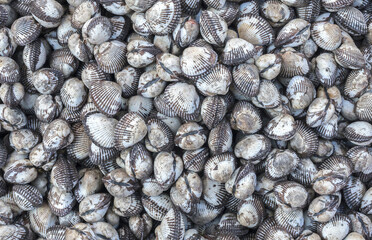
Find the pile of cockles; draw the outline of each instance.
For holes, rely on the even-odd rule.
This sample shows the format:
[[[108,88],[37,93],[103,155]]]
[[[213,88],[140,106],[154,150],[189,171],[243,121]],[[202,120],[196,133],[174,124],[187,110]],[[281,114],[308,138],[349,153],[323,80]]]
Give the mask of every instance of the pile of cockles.
[[[0,240],[290,240],[370,240],[372,235],[372,0],[366,0],[23,0],[0,0]]]

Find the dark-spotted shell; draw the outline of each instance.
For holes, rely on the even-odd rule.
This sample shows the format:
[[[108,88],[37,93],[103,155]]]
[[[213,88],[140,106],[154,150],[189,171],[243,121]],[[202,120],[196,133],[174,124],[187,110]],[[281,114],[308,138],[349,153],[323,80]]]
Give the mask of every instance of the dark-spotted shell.
[[[9,57],[0,57],[0,83],[12,83],[17,82],[20,80],[21,74],[20,68],[16,61]]]
[[[127,197],[115,197],[113,203],[113,212],[122,217],[127,217],[139,215],[143,210],[143,207],[141,203],[141,199],[139,195],[135,194],[133,194]]]
[[[84,23],[82,30],[82,35],[85,40],[94,45],[98,45],[103,43],[109,40],[111,36],[112,32],[112,26],[110,21],[107,17],[101,16],[96,16]]]
[[[260,85],[259,90],[257,95],[252,98],[252,102],[255,106],[260,108],[269,109],[274,108],[279,106],[281,102],[280,95],[279,91],[275,84],[270,81],[266,80],[263,80]]]
[[[366,64],[364,57],[360,50],[356,47],[354,43],[351,43],[345,42],[338,48],[333,52],[335,57],[336,62],[343,67],[351,69],[358,69],[363,68]]]
[[[352,162],[354,167],[354,171],[357,172],[362,172],[366,174],[370,174],[372,171],[372,149],[367,147],[359,146],[358,146],[350,148],[346,153],[346,155]]]
[[[14,37],[14,40],[18,45],[23,46],[35,40],[40,35],[42,27],[38,22],[36,22],[32,16],[24,16],[14,21],[11,27],[11,31]]]
[[[32,81],[35,88],[38,92],[45,95],[46,94],[52,94],[58,92],[61,88],[63,84],[64,78],[63,74],[59,70],[50,68],[42,68],[32,74]]]
[[[76,202],[73,192],[69,191],[65,191],[54,186],[48,192],[47,200],[50,208],[53,214],[57,216],[64,216],[68,214],[72,209],[74,206]]]
[[[136,113],[132,112],[124,115],[117,124],[115,128],[115,146],[118,150],[122,150],[131,146],[142,140],[147,134],[147,127],[145,122],[141,116]]]
[[[309,61],[303,53],[296,52],[291,50],[286,50],[289,48],[284,48],[282,51],[281,56],[283,61],[282,62],[282,66],[280,74],[281,77],[288,77],[288,78],[296,76],[302,76],[307,74],[310,70],[310,65]]]
[[[371,76],[369,71],[365,68],[364,68],[356,70],[352,70],[347,77],[344,87],[344,93],[346,97],[351,98],[356,98],[362,96],[368,85],[369,80],[368,80]],[[362,100],[361,103],[365,103]],[[367,105],[369,105],[368,102]],[[363,120],[365,119],[360,119]]]
[[[51,183],[61,189],[67,191],[71,191],[77,183],[79,179],[78,177],[78,173],[75,166],[71,161],[67,159],[62,156],[59,156],[56,162],[51,171]]]
[[[366,187],[360,179],[356,177],[352,176],[350,176],[345,187],[342,190],[343,194],[346,204],[349,208],[354,210],[358,210],[361,204],[361,201],[366,191]]]
[[[355,106],[355,113],[356,115],[360,120],[367,121],[371,122],[372,120],[372,104],[371,106],[372,100],[372,93],[370,92],[366,92],[359,98]]]
[[[152,32],[156,35],[165,35],[172,32],[176,26],[181,15],[181,1],[177,0],[162,0],[156,2],[153,6],[146,11],[146,19],[148,22]]]
[[[115,197],[125,197],[129,196],[135,192],[138,188],[138,184],[135,179],[135,178],[128,175],[124,169],[120,168],[112,171],[104,177],[103,176],[102,180],[105,186],[109,193]]]
[[[79,213],[80,217],[84,219],[87,222],[96,222],[100,220],[106,213],[110,205],[111,200],[111,196],[109,194],[101,193],[97,193],[88,196],[83,199],[84,200],[80,202],[79,207]]]
[[[307,205],[308,196],[307,189],[306,191],[305,187],[298,183],[290,181],[281,181],[276,184],[273,190],[278,201],[278,203],[282,204],[291,208],[302,208]]]
[[[20,208],[27,211],[32,210],[37,207],[41,206],[43,201],[43,197],[39,190],[35,187],[31,185],[14,185],[12,189],[13,193],[14,200]]]
[[[94,55],[99,67],[106,73],[114,73],[118,72],[123,69],[126,63],[127,44],[126,46],[126,44],[120,41],[116,40],[112,40],[112,41],[102,43],[101,45],[97,46],[96,45],[96,50]]]

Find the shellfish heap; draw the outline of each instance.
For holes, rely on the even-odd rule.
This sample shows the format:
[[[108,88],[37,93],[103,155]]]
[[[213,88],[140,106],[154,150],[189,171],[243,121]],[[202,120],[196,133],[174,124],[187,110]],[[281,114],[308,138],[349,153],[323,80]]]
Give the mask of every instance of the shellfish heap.
[[[0,240],[44,239],[49,240],[118,240],[143,239],[172,240],[268,240],[307,239],[346,240],[372,239],[372,0],[275,0],[259,1],[229,0],[0,0],[0,223]]]

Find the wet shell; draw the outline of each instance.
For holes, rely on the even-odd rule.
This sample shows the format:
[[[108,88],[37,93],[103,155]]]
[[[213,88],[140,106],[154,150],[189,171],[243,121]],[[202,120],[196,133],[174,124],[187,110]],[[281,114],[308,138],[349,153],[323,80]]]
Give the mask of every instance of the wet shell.
[[[110,21],[107,17],[99,16],[98,16],[91,19],[86,22],[85,23],[82,28],[82,35],[85,40],[94,45],[99,45],[109,40],[111,36],[112,32],[112,26]]]
[[[66,192],[56,187],[54,185],[48,193],[48,197],[47,198],[50,209],[51,209],[52,213],[58,216],[64,216],[68,214],[72,209],[74,206],[76,202],[75,198],[72,192]]]
[[[131,146],[142,140],[147,134],[147,127],[145,122],[139,114],[132,112],[133,113],[128,113],[124,115],[116,125],[114,139],[115,137],[115,146],[118,150],[122,150]]]
[[[43,27],[48,28],[53,28],[58,26],[64,13],[64,9],[62,5],[58,2],[54,0],[42,0],[38,1],[32,1],[30,4],[30,11],[33,16]]]
[[[229,87],[232,81],[232,76],[230,70],[225,66],[221,64],[217,64],[209,73],[200,77],[196,79],[195,85],[200,92],[204,95],[209,96],[221,95],[225,95],[228,93]]]
[[[195,78],[202,75],[206,74],[216,65],[218,57],[216,52],[209,48],[203,47],[189,47],[184,50],[182,55],[180,59],[181,69],[184,75],[190,78]]]
[[[200,32],[203,38],[209,43],[213,45],[222,46],[225,40],[227,33],[227,28],[228,28],[227,24],[224,19],[215,13],[210,11],[202,11],[200,18]]]
[[[271,148],[271,144],[270,140],[266,137],[262,135],[258,134],[253,134],[243,137],[235,146],[234,152],[236,156],[236,157],[241,158],[254,162],[258,160],[261,160],[266,157],[269,152]]]
[[[79,205],[79,216],[85,220],[85,221],[90,223],[99,221],[106,213],[109,207],[111,200],[111,196],[108,194],[100,193],[96,193],[98,194],[93,194],[86,197],[83,200]]]
[[[205,163],[209,156],[209,149],[204,147],[199,149],[186,151],[185,152],[182,157],[185,169],[196,172],[200,172],[203,170],[204,166]]]
[[[147,129],[148,133],[146,141],[146,148],[152,151],[158,152],[163,151],[170,151],[173,149],[174,145],[174,139],[173,134],[170,128],[162,121],[158,119],[150,119],[148,122]]]
[[[256,49],[253,44],[252,44],[241,38],[232,38],[227,41],[222,54],[221,55],[221,60],[223,64],[230,65],[237,65],[243,63],[252,57],[256,54]]]
[[[11,33],[13,34],[14,40],[17,44],[21,46],[25,46],[27,44],[32,42],[37,39],[41,32],[42,26],[37,22],[36,22],[32,16],[26,16],[20,18],[13,22],[13,23],[11,27]]]
[[[316,22],[312,24],[311,29],[311,34],[312,38],[317,45],[321,48],[330,51],[332,51],[338,48],[341,44],[342,39],[341,30],[338,25],[330,23],[331,22],[322,21],[320,22]]]
[[[286,47],[294,47],[299,46],[303,44],[309,39],[310,35],[310,23],[302,19],[298,18],[293,20],[292,20],[285,25],[280,31],[278,34],[274,43],[277,47],[281,46]]]
[[[46,236],[48,228],[55,225],[57,222],[57,218],[52,212],[50,208],[47,203],[43,203],[41,206],[29,212],[29,214],[31,229],[35,232],[39,234],[44,237]]]
[[[27,129],[21,129],[11,132],[9,135],[9,143],[11,147],[19,153],[24,154],[29,153],[33,147],[34,147],[39,143],[40,139],[39,135],[35,132],[31,130]]]
[[[104,177],[103,176],[102,180],[106,188],[111,195],[115,197],[125,197],[129,196],[135,192],[138,188],[138,185],[134,177],[129,176],[124,169],[120,168],[112,171]]]
[[[320,236],[325,239],[344,239],[347,235],[351,229],[351,221],[346,215],[336,214],[329,222],[325,223],[320,223],[317,227],[317,231]]]
[[[156,2],[153,6],[146,11],[146,19],[150,26],[152,32],[156,35],[165,35],[172,32],[178,22],[181,15],[181,4],[179,0],[162,0]]]
[[[63,73],[64,77],[67,78],[71,75],[77,70],[79,62],[73,55],[68,48],[63,48],[53,51],[53,52],[50,57],[50,61],[49,64],[51,68],[56,69]]]
[[[50,175],[51,182],[52,184],[61,189],[65,191],[71,191],[78,182],[79,178],[78,177],[78,173],[74,164],[69,160],[61,156],[59,156],[56,162],[51,171],[51,177]]]
[[[236,167],[236,163],[235,156],[231,153],[224,153],[212,157],[208,159],[205,165],[204,171],[205,175],[209,177],[209,178],[218,182],[223,183],[227,182],[227,181],[233,173]]]
[[[237,214],[237,218],[240,224],[248,228],[255,228],[259,227],[263,220],[264,214],[264,206],[262,202],[258,196],[253,195],[249,197],[243,201],[238,205]]]
[[[270,45],[274,40],[274,32],[272,28],[268,22],[263,18],[257,15],[252,14],[248,13],[239,17],[237,21],[237,29],[239,37],[255,45]]]
[[[247,101],[239,101],[234,107],[231,117],[230,122],[232,129],[239,130],[245,133],[255,133],[261,129],[262,127],[262,122],[259,111],[251,104]]]
[[[150,36],[152,33],[149,23],[146,19],[145,17],[145,13],[135,12],[131,17],[131,21],[133,22],[132,27],[135,32],[142,36]]]
[[[365,215],[362,213],[358,212],[354,212],[347,215],[351,219],[352,229],[355,232],[357,232],[361,234],[365,237],[367,238],[370,236],[372,228],[372,224],[370,219]]]
[[[27,68],[31,70],[33,72],[41,68],[45,63],[47,59],[48,50],[47,42],[42,39],[38,39],[28,44],[27,43],[23,51],[23,61]]]
[[[355,107],[355,113],[356,115],[360,120],[372,122],[372,109],[371,105],[372,101],[372,94],[371,92],[367,92],[363,94],[358,100]]]
[[[345,31],[349,33],[350,35],[355,36],[361,36],[367,33],[367,25],[363,15],[359,10],[353,7],[349,6],[346,7],[337,11],[337,12],[334,17],[335,18],[335,22]]]
[[[106,73],[114,73],[118,72],[123,69],[126,63],[126,49],[127,45],[124,43],[117,40],[113,40],[111,41],[102,43],[101,45],[95,47],[95,53],[94,55],[99,67]]]
[[[287,175],[291,172],[296,168],[300,161],[300,160],[294,151],[288,149],[284,150],[277,149],[273,149],[269,154],[266,159],[265,174],[268,178],[273,180],[277,180]]]
[[[295,150],[300,157],[309,157],[316,153],[319,144],[318,139],[315,132],[304,123],[301,121],[296,121],[297,129],[296,127],[296,132],[294,136],[290,141],[289,144],[292,149]]]
[[[13,193],[14,200],[21,209],[28,211],[32,210],[37,207],[41,206],[43,201],[43,197],[37,188],[31,185],[14,185],[12,189]]]
[[[256,66],[251,64],[241,64],[241,65],[234,67],[232,72],[233,78],[233,86],[241,93],[245,96],[247,97],[251,97],[256,96],[259,92],[260,80],[259,76],[259,72]]]

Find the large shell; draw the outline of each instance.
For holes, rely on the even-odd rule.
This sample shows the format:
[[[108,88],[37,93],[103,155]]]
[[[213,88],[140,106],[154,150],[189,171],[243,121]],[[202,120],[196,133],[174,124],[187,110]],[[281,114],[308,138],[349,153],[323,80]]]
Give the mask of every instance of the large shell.
[[[255,228],[259,227],[263,220],[264,214],[264,206],[262,202],[258,196],[253,195],[249,197],[240,203],[237,210],[238,211],[237,216],[239,223],[246,227],[251,228]]]
[[[42,26],[37,22],[35,20],[32,16],[26,16],[20,18],[13,22],[12,26],[11,27],[11,32],[14,36],[14,40],[18,45],[23,46],[34,41],[38,37],[41,32]]]
[[[95,53],[94,55],[99,67],[106,73],[114,73],[118,72],[123,69],[126,63],[126,49],[127,45],[124,43],[120,41],[116,40],[112,40],[112,41],[102,43],[101,45],[97,46],[96,45]]]
[[[122,150],[131,146],[142,140],[147,134],[147,127],[145,122],[141,116],[136,113],[132,112],[124,115],[117,124],[115,128],[115,146],[118,150]]]
[[[96,81],[91,85],[90,92],[92,99],[93,102],[98,109],[103,113],[107,115],[112,116],[116,114],[121,108],[122,99],[121,98],[121,87],[116,83],[108,81]]]
[[[185,152],[182,157],[185,169],[190,170],[195,172],[199,172],[203,170],[205,162],[209,156],[209,149],[204,147],[204,148],[197,149],[195,150],[185,151]]]
[[[209,48],[203,47],[189,47],[184,50],[182,55],[180,59],[181,69],[183,73],[188,77],[193,78],[203,75],[207,73],[216,65],[218,57],[216,52]]]
[[[359,36],[363,35],[367,33],[367,25],[363,15],[359,10],[353,7],[349,6],[346,7],[337,11],[337,12],[334,17],[336,22],[342,29],[350,34],[350,35],[355,36]]]
[[[317,226],[317,231],[319,235],[323,238],[328,239],[344,239],[347,235],[351,229],[351,221],[346,215],[336,214],[330,221],[326,223],[322,223]]]
[[[295,150],[300,157],[309,157],[316,153],[317,150],[319,145],[318,138],[315,132],[304,123],[301,121],[296,121],[297,129],[296,127],[296,132],[294,136],[290,141],[289,144],[293,150]]]
[[[274,32],[272,28],[268,22],[263,18],[257,15],[255,15],[248,13],[250,14],[245,14],[239,17],[237,21],[237,30],[240,38],[242,38],[255,45],[270,45],[274,40]]]
[[[57,218],[52,212],[50,208],[47,203],[43,203],[41,206],[29,212],[30,223],[31,227],[32,230],[37,233],[44,237],[46,237],[47,231],[48,228],[55,225],[57,222]]]
[[[227,33],[227,24],[224,19],[215,13],[210,11],[202,11],[200,18],[200,32],[203,38],[209,43],[213,45],[222,46],[225,40]]]

